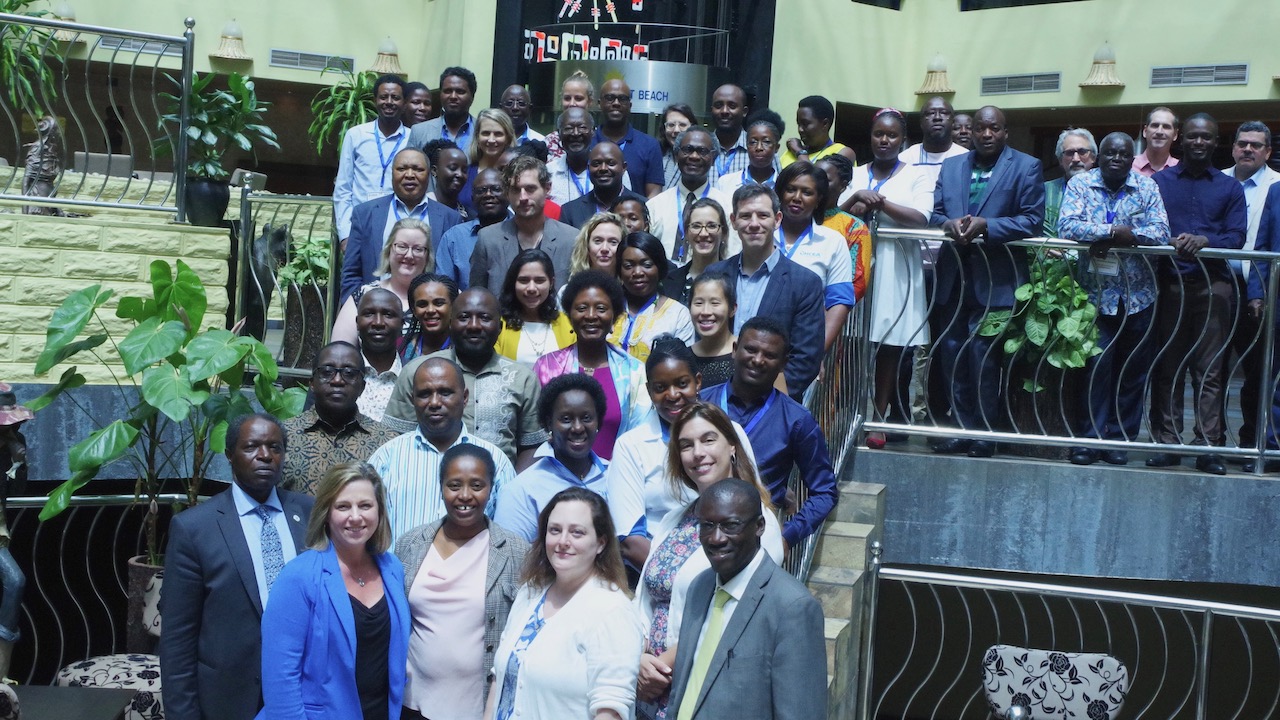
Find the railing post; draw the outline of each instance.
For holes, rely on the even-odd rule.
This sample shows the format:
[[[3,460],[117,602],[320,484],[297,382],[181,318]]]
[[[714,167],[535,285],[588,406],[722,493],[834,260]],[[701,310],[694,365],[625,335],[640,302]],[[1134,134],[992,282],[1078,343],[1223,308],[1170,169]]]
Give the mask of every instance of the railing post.
[[[862,635],[863,643],[859,667],[859,696],[857,700],[857,720],[871,720],[870,709],[873,678],[872,667],[874,660],[874,648],[879,577],[883,550],[882,544],[875,540],[870,547],[869,576],[863,615],[864,626]]]
[[[184,22],[185,26],[181,80],[181,91],[179,115],[179,128],[174,150],[174,164],[176,222],[183,223],[187,221],[185,192],[188,157],[187,134],[194,67],[194,31],[195,19],[188,16]]]
[[[1266,469],[1266,460],[1265,453],[1268,439],[1274,429],[1270,423],[1276,384],[1273,375],[1275,366],[1274,349],[1277,293],[1280,292],[1280,279],[1277,275],[1280,265],[1277,261],[1268,260],[1269,269],[1268,281],[1263,300],[1262,354],[1261,381],[1259,385],[1262,392],[1258,402],[1255,437],[1257,456],[1255,467],[1255,475],[1262,475]]]
[[[239,215],[240,220],[239,245],[237,252],[237,271],[234,280],[236,287],[235,297],[230,299],[236,303],[231,317],[237,322],[247,317],[248,297],[252,276],[252,246],[256,234],[254,226],[251,196],[253,190],[246,182],[241,188],[240,208]],[[263,331],[265,339],[266,313],[264,299],[263,322]]]
[[[1195,680],[1197,689],[1196,712],[1196,720],[1206,720],[1207,716],[1208,688],[1208,667],[1211,651],[1212,630],[1214,614],[1212,609],[1207,609],[1204,614],[1204,620],[1201,632],[1201,643]]]

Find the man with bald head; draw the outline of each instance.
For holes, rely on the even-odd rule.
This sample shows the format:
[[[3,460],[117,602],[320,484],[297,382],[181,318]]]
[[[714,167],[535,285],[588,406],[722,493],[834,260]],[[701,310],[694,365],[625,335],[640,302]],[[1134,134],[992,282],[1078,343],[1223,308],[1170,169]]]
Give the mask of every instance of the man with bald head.
[[[393,226],[401,219],[412,217],[430,225],[432,248],[437,246],[444,233],[462,221],[457,211],[427,197],[430,164],[425,153],[416,149],[408,148],[397,152],[391,162],[391,176],[392,193],[357,205],[351,213],[350,232],[344,251],[339,302],[344,300],[360,287],[377,279],[377,272],[383,247]]]
[[[494,481],[494,491],[515,477],[514,470],[506,455],[495,445],[470,433],[463,420],[464,411],[470,400],[461,367],[445,357],[427,357],[412,372],[412,403],[416,424],[414,429],[387,443],[374,452],[368,461],[379,473],[386,489],[388,516],[394,541],[415,527],[437,520],[445,515],[439,480],[440,462],[444,452],[456,445],[470,443],[492,454],[497,470]],[[485,512],[493,517],[495,491]]]
[[[648,198],[630,189],[625,156],[617,144],[607,140],[596,143],[591,149],[588,156],[588,171],[590,179],[590,189],[587,194],[562,206],[560,221],[580,229],[596,213],[608,211],[618,200],[631,199],[644,204]]]
[[[928,175],[935,183],[944,160],[965,154],[968,149],[952,141],[953,117],[953,108],[947,100],[939,95],[927,99],[920,111],[920,127],[923,138],[922,142],[907,148],[900,153],[899,160],[909,167]]]
[[[617,144],[622,150],[626,159],[632,188],[651,198],[663,190],[664,182],[661,150],[656,140],[632,127],[630,121],[632,102],[630,88],[622,79],[607,80],[601,87],[599,103],[603,122],[595,130],[593,142],[608,140]]]
[[[502,93],[499,104],[501,108],[511,119],[516,135],[515,139],[516,145],[522,145],[531,140],[537,140],[545,142],[545,136],[529,127],[528,120],[532,103],[529,91],[522,85],[514,84],[507,87]]]
[[[972,116],[966,113],[957,113],[953,115],[951,137],[953,143],[961,146],[967,150],[973,150],[972,128],[973,120]]]
[[[716,89],[711,98],[711,113],[719,148],[713,169],[713,179],[731,175],[740,174],[749,167],[750,160],[747,148],[747,139],[745,129],[745,122],[750,112],[746,92],[740,87],[733,84],[725,84]],[[775,174],[780,169],[776,154],[773,160]]]
[[[989,105],[974,113],[975,150],[943,161],[935,191],[935,202],[930,224],[941,228],[950,241],[943,246],[935,267],[934,327],[948,328],[938,341],[937,361],[948,387],[953,423],[967,430],[993,430],[1003,428],[1001,372],[1003,353],[993,344],[997,338],[977,334],[978,327],[990,311],[1011,310],[1015,303],[1014,291],[1028,278],[1024,251],[1004,244],[1038,235],[1043,226],[1045,198],[1041,162],[1007,146],[1008,128],[1003,111]],[[945,453],[967,453],[972,457],[990,457],[996,448],[993,442],[956,437],[937,444],[934,450]]]
[[[471,260],[481,230],[506,220],[510,212],[500,169],[486,168],[478,171],[471,184],[473,204],[476,210],[476,218],[451,228],[440,241],[437,251],[435,272],[452,278],[460,290],[469,288]]]

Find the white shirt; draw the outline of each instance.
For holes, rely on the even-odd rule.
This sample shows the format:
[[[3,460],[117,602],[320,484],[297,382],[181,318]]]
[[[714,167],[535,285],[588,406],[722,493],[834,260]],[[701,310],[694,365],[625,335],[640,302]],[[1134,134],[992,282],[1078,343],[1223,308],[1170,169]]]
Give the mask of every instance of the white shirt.
[[[689,263],[691,258],[687,250],[681,259],[675,256],[677,242],[682,224],[682,215],[687,195],[692,192],[696,198],[708,197],[718,202],[725,211],[726,218],[732,214],[732,195],[712,186],[709,182],[691,190],[685,187],[682,182],[648,200],[647,205],[650,215],[650,232],[662,240],[664,247],[673,266],[682,266]],[[731,223],[725,257],[730,257],[741,251],[741,245],[738,236]]]
[[[775,233],[779,251],[789,259],[814,272],[823,282],[825,290],[825,307],[829,309],[836,305],[854,306],[852,263],[848,246],[839,232],[812,222],[810,230],[789,248],[785,248],[781,226]]]
[[[264,608],[268,600],[268,595],[261,544],[261,537],[263,522],[256,512],[259,503],[248,495],[238,484],[231,482],[231,493],[252,560],[261,602]],[[266,501],[262,504],[271,509],[269,516],[280,538],[283,562],[287,563],[297,555],[291,531],[276,489],[272,488]],[[308,518],[296,518],[295,522],[306,523]]]
[[[1280,174],[1273,170],[1264,163],[1259,170],[1241,183],[1246,198],[1248,222],[1246,240],[1243,250],[1253,250],[1256,246],[1256,241],[1262,213],[1269,187],[1280,179]],[[1223,171],[1234,178],[1235,165]]]
[[[738,188],[748,184],[758,184],[773,189],[779,172],[775,169],[770,177],[762,183],[757,183],[751,176],[748,170],[730,173],[719,177],[716,184],[717,189],[721,190],[731,197]],[[726,207],[726,215],[731,214],[731,207]]]
[[[395,224],[402,219],[411,218],[418,220],[430,227],[430,222],[428,212],[428,198],[426,196],[414,207],[410,208],[397,197],[393,198],[388,208],[387,215],[379,248],[383,248]],[[429,238],[427,248],[436,248],[439,243],[439,238]]]
[[[376,120],[350,128],[344,137],[340,153],[339,166],[333,193],[338,236],[341,240],[349,237],[351,226],[351,212],[356,205],[392,193],[392,179],[391,164],[396,153],[405,148],[409,131],[402,124],[390,135],[382,135]]]
[[[530,127],[527,124],[524,133],[516,138],[516,146],[522,145],[531,140],[546,141],[546,137],[542,134],[534,130]]]
[[[568,202],[575,200],[591,192],[593,185],[589,175],[589,169],[585,169],[581,174],[575,174],[567,165],[566,156],[562,156],[548,162],[547,168],[551,178],[551,188],[548,194],[549,199],[563,206]],[[629,177],[623,172],[623,188],[631,189]]]
[[[663,334],[671,334],[688,346],[695,341],[695,333],[689,309],[678,301],[658,294],[640,313],[634,315],[628,310],[619,316],[608,341],[642,362],[648,359],[652,341]]]

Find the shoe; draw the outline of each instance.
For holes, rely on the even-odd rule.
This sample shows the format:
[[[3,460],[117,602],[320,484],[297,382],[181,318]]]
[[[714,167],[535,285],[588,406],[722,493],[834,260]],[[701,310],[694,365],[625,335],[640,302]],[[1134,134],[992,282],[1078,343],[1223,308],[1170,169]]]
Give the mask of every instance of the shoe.
[[[882,449],[885,447],[886,441],[884,433],[876,432],[872,432],[867,434],[865,441],[866,446],[871,449]]]
[[[1127,465],[1129,460],[1129,455],[1127,451],[1110,450],[1106,450],[1101,452],[1101,459],[1105,462],[1112,465]]]
[[[1099,458],[1099,452],[1090,448],[1078,447],[1072,449],[1069,455],[1069,462],[1076,465],[1086,466],[1095,463]]]
[[[1209,454],[1197,457],[1195,464],[1196,469],[1209,474],[1222,475],[1226,475],[1226,467],[1221,457],[1215,454]]]
[[[935,453],[944,454],[961,454],[969,451],[973,441],[961,438],[950,438],[942,441],[934,445],[932,449]]]
[[[1181,457],[1177,455],[1169,453],[1158,453],[1145,460],[1146,467],[1167,467],[1181,464]]]
[[[1280,461],[1271,460],[1264,462],[1263,473],[1271,474],[1280,472]],[[1246,473],[1254,473],[1257,466],[1255,461],[1249,461],[1244,464],[1242,470]]]
[[[996,447],[994,443],[986,441],[978,441],[972,442],[967,454],[970,458],[991,458],[995,453]]]

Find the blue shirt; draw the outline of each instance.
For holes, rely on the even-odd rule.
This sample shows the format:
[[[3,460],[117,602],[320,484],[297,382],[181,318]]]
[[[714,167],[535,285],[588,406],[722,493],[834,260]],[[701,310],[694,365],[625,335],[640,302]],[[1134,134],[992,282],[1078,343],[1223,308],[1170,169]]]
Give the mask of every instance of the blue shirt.
[[[772,272],[779,263],[780,253],[776,250],[770,253],[764,264],[752,275],[748,275],[742,270],[741,261],[741,254],[737,256],[738,271],[737,292],[738,307],[735,317],[735,334],[740,333],[744,324],[750,319],[757,315]]]
[[[248,495],[239,485],[233,482],[231,486],[232,496],[251,557],[262,604],[266,606],[268,595],[261,545],[261,537],[263,522],[256,512],[259,503]],[[297,555],[292,534],[276,489],[272,488],[266,501],[261,504],[269,508],[269,515],[278,533],[281,543],[283,562],[287,563]],[[306,523],[308,518],[297,518],[297,522]]]
[[[617,142],[621,149],[627,164],[627,170],[632,189],[641,194],[646,194],[646,184],[653,184],[662,186],[665,182],[661,149],[657,141],[653,138],[630,127],[621,141]],[[592,145],[609,139],[602,134],[602,129],[598,127],[595,131]]]
[[[835,506],[837,499],[836,482],[825,437],[816,421],[806,408],[781,392],[774,392],[772,404],[767,413],[755,421],[766,401],[751,405],[737,398],[728,383],[703,389],[700,393],[701,400],[719,405],[727,388],[727,415],[745,428],[753,450],[761,480],[768,489],[775,505],[780,505],[785,499],[788,481],[793,468],[798,469],[809,494],[805,502],[784,525],[782,534],[788,545],[793,546],[818,531]]]
[[[402,125],[390,135],[382,135],[376,120],[350,128],[344,136],[340,153],[339,166],[334,186],[333,197],[338,236],[342,239],[349,237],[352,211],[356,205],[389,194],[393,192],[391,165],[396,153],[407,147],[408,129]]]
[[[479,220],[475,219],[455,226],[444,233],[437,249],[435,272],[452,278],[457,284],[460,292],[469,288],[470,260],[478,239],[478,234],[481,228]]]
[[[1248,223],[1245,196],[1240,184],[1235,178],[1213,168],[1208,168],[1200,174],[1193,174],[1184,162],[1156,173],[1152,178],[1158,186],[1167,212],[1171,239],[1185,233],[1205,236],[1208,240],[1208,247],[1238,249],[1244,246]],[[1202,273],[1201,265],[1213,275],[1224,279],[1229,271],[1224,260],[1187,261],[1180,258],[1174,258],[1174,268],[1181,275],[1197,275]]]
[[[607,462],[592,454],[592,465],[585,478],[580,479],[556,458],[550,442],[541,444],[535,453],[535,462],[515,477],[514,481],[505,485],[498,496],[497,507],[493,520],[499,525],[533,543],[537,534],[539,514],[555,494],[570,487],[582,487],[596,492],[607,500],[607,487],[605,475]]]

